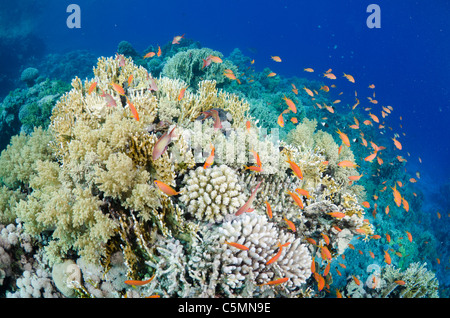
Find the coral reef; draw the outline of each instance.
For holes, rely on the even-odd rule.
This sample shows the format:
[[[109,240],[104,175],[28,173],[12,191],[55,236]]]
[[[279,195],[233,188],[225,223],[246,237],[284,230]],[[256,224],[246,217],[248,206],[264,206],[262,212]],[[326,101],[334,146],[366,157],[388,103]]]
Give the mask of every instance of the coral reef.
[[[41,264],[13,273],[2,268],[5,277],[17,280],[17,288],[11,296],[118,297],[144,297],[155,295],[166,297],[301,297],[322,296],[333,280],[328,267],[359,237],[359,244],[370,242],[375,230],[361,204],[366,198],[366,188],[347,179],[359,174],[358,168],[341,168],[337,162],[357,159],[352,150],[346,147],[341,150],[332,133],[317,129],[319,121],[306,118],[310,101],[299,95],[296,99],[302,121],[286,135],[280,136],[275,129],[267,130],[268,126],[251,117],[252,110],[263,109],[267,100],[279,102],[284,94],[277,88],[289,86],[283,78],[268,81],[267,70],[260,73],[258,82],[268,100],[258,96],[255,88],[249,100],[245,99],[244,89],[233,91],[222,71],[230,69],[239,76],[238,65],[249,63],[238,50],[221,63],[213,63],[202,70],[203,60],[211,54],[223,58],[222,53],[204,48],[183,48],[176,52],[166,46],[158,68],[165,64],[160,77],[154,77],[129,43],[121,42],[117,56],[99,58],[91,78],[71,80],[71,90],[62,95],[53,108],[48,130],[36,129],[29,136],[24,133],[13,138],[1,157],[0,222],[7,224],[17,222],[30,238],[39,241],[39,249],[27,252],[42,259]],[[368,295],[351,277],[346,294]],[[135,288],[125,284],[125,280],[147,280],[151,277],[156,279]],[[404,296],[431,295],[412,288]],[[11,246],[1,256],[11,264]],[[203,165],[209,156],[213,156],[212,166]],[[235,213],[242,207],[246,208],[240,216]],[[379,293],[383,287],[371,288]]]

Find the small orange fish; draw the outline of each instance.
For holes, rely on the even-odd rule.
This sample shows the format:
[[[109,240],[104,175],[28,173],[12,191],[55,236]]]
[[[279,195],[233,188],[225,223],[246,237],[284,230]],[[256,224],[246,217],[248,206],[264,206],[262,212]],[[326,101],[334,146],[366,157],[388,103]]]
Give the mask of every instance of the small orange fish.
[[[377,152],[375,150],[375,152],[363,159],[366,161],[372,162],[375,157],[377,156]]]
[[[296,117],[292,117],[291,120],[291,121],[293,124],[297,124],[298,123],[298,119]]]
[[[285,162],[288,162],[290,165],[290,167],[296,176],[301,180],[303,179],[303,175],[301,170],[299,166],[288,157],[288,160]]]
[[[277,122],[279,125],[279,126],[284,127],[284,121],[283,114],[280,114],[278,117]]]
[[[224,244],[227,244],[233,247],[237,248],[241,250],[248,250],[250,249],[246,246],[238,243],[233,242],[229,242],[225,240]]]
[[[174,136],[175,136],[174,131],[176,127],[174,127],[170,132],[168,131],[163,135],[158,140],[154,146],[152,156],[152,158],[154,161],[158,159],[164,152]]]
[[[277,75],[275,72],[271,72],[266,76],[269,77],[273,77]]]
[[[175,191],[173,188],[166,184],[160,181],[156,180],[154,182],[157,187],[163,192],[167,195],[169,196],[178,195],[180,192]]]
[[[313,72],[315,71],[311,68],[305,68],[304,71],[309,72]]]
[[[296,230],[296,228],[294,223],[286,218],[285,216],[284,219],[286,222],[290,230],[291,229],[294,233]]]
[[[375,239],[379,239],[382,237],[379,235],[372,235],[371,238]]]
[[[330,73],[324,73],[324,77],[329,78],[327,79],[332,79],[332,80],[336,79],[336,76],[334,74]]]
[[[402,146],[400,142],[394,138],[391,139],[394,141],[394,144],[396,147],[397,148],[400,150],[402,149]]]
[[[354,280],[356,284],[356,285],[360,286],[360,281],[359,280],[356,276],[352,275]]]
[[[373,89],[376,87],[374,86],[376,85],[372,84],[368,86],[369,88]]]
[[[184,39],[184,34],[180,36],[175,36],[172,41],[172,44],[180,44],[179,42],[183,37]]]
[[[206,58],[209,59],[213,62],[216,63],[221,63],[223,62],[221,58],[217,56],[211,55],[210,55]]]
[[[409,210],[409,204],[405,198],[402,198],[402,203],[403,207],[407,213]]]
[[[315,262],[315,257],[312,258],[311,267],[311,272],[314,273],[315,273],[316,269]]]
[[[402,200],[401,195],[397,189],[396,188],[396,184],[393,189],[391,186],[391,188],[393,191],[394,200],[397,206],[400,207]]]
[[[281,62],[282,61],[280,57],[278,56],[271,56],[272,57],[270,58],[276,62]]]
[[[345,133],[341,132],[339,129],[336,131],[339,135],[339,136],[344,144],[348,147],[350,147],[350,142],[348,137]]]
[[[214,162],[214,156],[215,148],[211,143],[210,148],[211,146],[211,152],[207,159],[206,160],[204,164],[203,168],[206,169],[211,166]]]
[[[132,113],[134,118],[138,121],[139,121],[139,115],[134,105],[128,98],[127,96],[126,98],[127,102],[130,109]]]
[[[326,246],[322,246],[321,249],[321,255],[323,259],[331,260],[332,259],[331,254],[327,247]]]
[[[391,263],[391,258],[388,252],[386,251],[384,251],[385,255],[384,254],[385,261],[389,266]]]
[[[112,85],[114,90],[121,95],[125,95],[125,93],[123,87],[118,84],[114,83],[110,83],[110,85]]]
[[[391,239],[390,235],[388,233],[384,234],[386,235],[386,239],[389,244],[391,240]]]
[[[369,253],[372,259],[376,258],[375,257],[374,253],[371,251],[369,251]]]
[[[317,275],[318,286],[318,290],[321,291],[325,285],[325,280],[323,276],[319,275]]]
[[[311,198],[310,197],[309,191],[299,188],[295,189],[295,191],[300,195],[306,196],[307,198]]]
[[[393,281],[397,284],[403,286],[407,283],[406,282],[402,280],[395,280],[397,281]]]
[[[149,52],[143,56],[144,59],[149,58],[150,58],[156,55],[156,53],[154,52]]]
[[[351,176],[350,176],[347,178],[351,181],[356,181],[360,180],[360,179],[363,175],[362,173],[361,175]]]
[[[127,86],[131,86],[131,84],[133,80],[134,77],[132,73],[128,78],[127,84],[129,85]]]
[[[286,243],[282,245],[281,243],[277,244],[277,246],[279,249],[279,250],[276,255],[269,260],[266,264],[267,265],[274,263],[280,256],[282,251],[282,248],[287,246],[291,243],[289,242]]]
[[[328,86],[324,85],[323,87],[322,85],[320,89],[326,92],[330,92],[328,91],[330,90]]]
[[[330,240],[328,236],[326,234],[322,233],[321,234],[327,246],[328,245],[330,244]]]
[[[412,242],[412,236],[410,232],[406,231],[408,238],[409,241]]]
[[[314,93],[308,88],[304,87],[303,88],[309,96],[314,97]]]
[[[162,53],[160,46],[158,46],[157,56],[160,57]]]
[[[142,286],[146,284],[147,284],[153,280],[156,274],[154,274],[150,279],[142,281],[136,280],[125,280],[124,283],[128,285],[135,286]]]
[[[290,191],[287,192],[291,195],[291,196],[296,204],[302,209],[304,208],[303,202],[302,202],[301,198],[297,196],[297,194]]]
[[[350,82],[355,83],[354,77],[352,75],[346,74],[344,73],[343,77],[346,77]]]
[[[297,113],[297,111],[295,103],[290,99],[285,96],[283,98],[288,107],[293,113]]]
[[[285,278],[281,278],[276,280],[270,281],[266,283],[259,285],[257,286],[268,285],[276,285],[284,283],[288,281],[289,279],[289,277],[283,277]]]
[[[346,214],[342,212],[329,212],[331,213],[326,213],[329,215],[336,218],[342,218],[346,216]]]
[[[365,201],[361,203],[363,204],[362,205],[367,208],[370,208],[370,203],[366,201]]]
[[[265,202],[267,209],[267,214],[270,220],[271,218],[272,220],[273,213],[272,215],[272,210],[270,205],[266,200]]]
[[[255,188],[250,196],[250,197],[246,203],[240,208],[238,210],[235,214],[237,216],[238,216],[247,211],[250,207],[255,198],[257,191],[259,187],[262,182],[263,181],[260,181]]]
[[[186,90],[188,86],[186,87],[185,87],[181,89],[179,94],[178,97],[178,101],[182,101],[181,100],[184,96]]]
[[[359,166],[354,163],[350,161],[346,160],[345,160],[340,162],[339,161],[338,166],[343,167],[348,167],[355,168]]]
[[[97,82],[93,82],[90,86],[88,92],[89,95],[93,92],[97,85]]]

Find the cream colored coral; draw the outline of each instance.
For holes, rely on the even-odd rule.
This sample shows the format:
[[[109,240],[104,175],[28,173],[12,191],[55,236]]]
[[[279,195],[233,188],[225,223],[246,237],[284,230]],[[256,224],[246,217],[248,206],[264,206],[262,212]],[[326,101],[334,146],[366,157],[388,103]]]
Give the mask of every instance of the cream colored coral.
[[[295,288],[306,282],[311,274],[310,268],[311,260],[311,256],[305,244],[301,244],[301,238],[296,238],[293,234],[280,231],[273,222],[269,222],[266,216],[255,213],[249,213],[241,216],[232,221],[227,222],[217,229],[219,236],[219,242],[222,246],[222,275],[226,276],[226,284],[235,289],[242,287],[247,275],[252,275],[254,279],[254,284],[264,284],[276,278],[287,277],[290,279],[284,286]],[[276,262],[268,265],[267,263],[278,251],[277,244],[281,242],[283,244],[290,243],[287,247],[283,248],[281,255]],[[229,246],[226,242],[234,242],[248,247],[248,250],[242,250],[233,246]]]
[[[182,194],[179,199],[187,206],[187,211],[193,215],[197,219],[210,222],[221,222],[226,215],[236,212],[245,202],[244,196],[236,174],[231,168],[225,165],[206,168],[198,167],[197,169],[189,171],[184,180],[184,186],[181,190]]]

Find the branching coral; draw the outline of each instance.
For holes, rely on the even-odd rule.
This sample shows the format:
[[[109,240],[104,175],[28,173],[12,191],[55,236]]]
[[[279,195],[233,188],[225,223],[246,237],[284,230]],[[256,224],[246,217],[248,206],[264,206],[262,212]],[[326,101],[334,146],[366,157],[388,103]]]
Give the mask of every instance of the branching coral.
[[[210,222],[221,222],[225,216],[236,212],[245,202],[241,186],[238,181],[238,177],[232,169],[225,165],[220,165],[205,170],[202,166],[190,171],[185,177],[185,186],[181,190],[183,193],[179,200],[187,206],[187,211],[197,219]]]

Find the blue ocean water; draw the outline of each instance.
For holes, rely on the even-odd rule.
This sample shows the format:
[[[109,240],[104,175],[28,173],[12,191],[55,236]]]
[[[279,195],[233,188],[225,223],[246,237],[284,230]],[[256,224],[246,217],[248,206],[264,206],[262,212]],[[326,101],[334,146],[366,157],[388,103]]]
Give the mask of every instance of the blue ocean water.
[[[141,53],[150,45],[165,45],[176,35],[185,34],[185,38],[200,42],[202,46],[222,52],[226,57],[236,48],[255,61],[255,71],[261,71],[267,67],[283,77],[302,77],[312,80],[323,80],[323,73],[331,67],[338,78],[343,73],[354,75],[356,83],[352,86],[345,82],[340,88],[351,104],[354,90],[358,91],[362,99],[373,92],[367,86],[375,84],[376,98],[382,105],[391,105],[395,111],[385,120],[393,131],[385,130],[390,140],[397,133],[403,146],[399,153],[408,160],[406,168],[411,175],[421,174],[417,185],[424,194],[422,209],[423,220],[434,232],[440,245],[434,247],[438,252],[441,264],[429,260],[441,283],[450,286],[448,240],[450,204],[450,169],[449,165],[450,149],[450,88],[450,2],[443,0],[430,1],[388,0],[305,1],[301,0],[279,1],[194,1],[159,1],[75,0],[71,1],[49,0],[44,3],[29,0],[19,4],[0,4],[1,30],[0,36],[9,38],[1,45],[0,80],[3,84],[1,99],[18,84],[8,78],[18,78],[24,66],[31,66],[47,54],[64,53],[76,50],[86,50],[96,56],[111,56],[116,52],[118,43],[124,40],[129,42]],[[81,28],[70,29],[66,26],[67,6],[73,2],[81,7]],[[379,5],[381,12],[381,28],[369,28],[365,22],[370,14],[366,10],[371,2]],[[282,57],[282,63],[276,63],[269,58],[274,55]],[[312,73],[303,72],[308,66],[318,71]],[[13,10],[14,14],[7,20],[7,10]],[[438,211],[442,218],[435,217]]]

